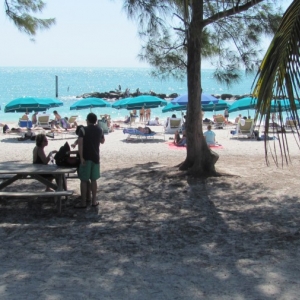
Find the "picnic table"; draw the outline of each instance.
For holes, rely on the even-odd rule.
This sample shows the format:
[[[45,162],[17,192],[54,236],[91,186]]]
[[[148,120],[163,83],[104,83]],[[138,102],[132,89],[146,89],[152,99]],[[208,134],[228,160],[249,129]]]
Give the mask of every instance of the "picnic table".
[[[66,180],[67,180],[65,175],[71,173],[75,173],[77,168],[65,167],[59,167],[55,165],[32,164],[24,163],[8,162],[6,163],[0,163],[0,181],[2,178],[2,182],[0,184],[0,197],[19,197],[23,198],[46,197],[52,197],[56,200],[58,207],[58,212],[61,213],[61,197],[63,196],[67,197],[73,194],[73,191],[67,189]],[[3,191],[1,190],[10,185],[14,182],[23,179],[33,179],[37,180],[42,183],[55,190],[54,192],[36,191],[24,191],[20,192],[12,191]],[[57,184],[53,183],[41,176],[46,174],[49,175],[53,175],[57,180]]]

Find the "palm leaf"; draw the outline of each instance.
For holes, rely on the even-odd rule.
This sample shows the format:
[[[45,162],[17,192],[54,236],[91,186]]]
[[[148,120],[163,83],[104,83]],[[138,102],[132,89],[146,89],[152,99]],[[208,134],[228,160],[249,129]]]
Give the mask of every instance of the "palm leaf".
[[[272,99],[285,98],[289,99],[291,108],[286,114],[292,118],[299,121],[298,113],[296,108],[295,99],[299,99],[300,83],[300,54],[299,50],[300,46],[300,1],[294,0],[285,13],[278,30],[273,39],[261,64],[254,83],[253,94],[257,99],[257,107],[255,119],[261,120],[265,117],[265,130],[267,135],[269,128],[269,122],[271,115],[271,103]],[[286,142],[286,138],[282,138],[280,148],[287,162],[288,146]],[[282,110],[279,114],[280,125],[283,126]],[[299,132],[297,127],[297,133],[299,138]]]

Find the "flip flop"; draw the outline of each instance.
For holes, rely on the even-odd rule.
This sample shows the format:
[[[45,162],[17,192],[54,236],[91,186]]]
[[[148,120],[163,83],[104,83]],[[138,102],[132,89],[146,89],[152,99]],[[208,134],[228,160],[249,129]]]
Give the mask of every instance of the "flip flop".
[[[99,202],[96,202],[96,204],[92,204],[92,207],[95,207],[99,205]]]
[[[73,206],[75,207],[73,208],[78,209],[83,209],[87,208],[86,204],[85,206],[80,205],[82,204],[78,204]]]

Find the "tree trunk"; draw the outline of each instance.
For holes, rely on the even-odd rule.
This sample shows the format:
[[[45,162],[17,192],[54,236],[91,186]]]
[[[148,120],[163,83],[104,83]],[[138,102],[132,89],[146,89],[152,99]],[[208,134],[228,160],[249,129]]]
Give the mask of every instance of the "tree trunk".
[[[201,37],[203,29],[203,1],[191,1],[193,14],[188,33],[188,46],[187,59],[188,63],[187,70],[188,96],[188,101],[186,121],[187,151],[187,156],[185,160],[180,166],[180,170],[188,170],[189,174],[197,177],[216,176],[215,166],[214,166],[219,157],[216,153],[210,150],[206,142],[202,132],[202,119],[200,99],[202,90],[201,85]]]

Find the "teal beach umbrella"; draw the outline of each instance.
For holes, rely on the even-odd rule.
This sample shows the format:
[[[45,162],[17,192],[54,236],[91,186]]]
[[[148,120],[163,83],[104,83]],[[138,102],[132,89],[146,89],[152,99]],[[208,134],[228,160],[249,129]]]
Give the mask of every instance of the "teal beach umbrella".
[[[243,110],[255,109],[257,103],[257,99],[256,98],[246,97],[235,101],[230,107],[228,110],[229,113],[238,111]]]
[[[5,106],[4,110],[6,113],[9,112],[26,112],[30,113],[33,111],[37,112],[38,111],[44,111],[53,106],[51,106],[52,101],[48,101],[45,99],[29,97],[25,97],[23,98],[18,98],[11,101]]]
[[[84,98],[74,103],[70,106],[70,110],[78,110],[90,108],[91,111],[92,109],[92,108],[111,107],[111,104],[108,102],[100,98]]]
[[[224,110],[230,108],[230,103],[229,105],[226,101],[219,99],[217,103],[211,102],[208,104],[203,104],[201,107],[203,112],[204,111],[219,111]]]
[[[164,107],[163,106],[162,112],[164,113],[174,111],[179,111],[186,110],[186,106],[184,105],[179,105],[178,103],[174,103],[170,102]]]
[[[161,106],[165,106],[167,105],[167,101],[157,97],[149,95],[144,95],[136,97],[128,98],[127,98],[119,100],[112,104],[112,107],[118,109],[126,109],[130,110],[135,109],[142,109],[142,108],[146,109],[151,108],[155,108]]]

